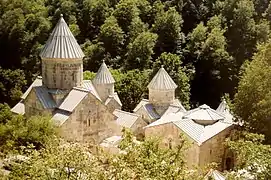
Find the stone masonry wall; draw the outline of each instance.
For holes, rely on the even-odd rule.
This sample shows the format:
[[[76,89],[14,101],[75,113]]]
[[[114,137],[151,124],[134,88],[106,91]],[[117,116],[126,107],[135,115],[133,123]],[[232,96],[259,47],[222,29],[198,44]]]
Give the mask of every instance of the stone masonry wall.
[[[175,99],[175,90],[161,91],[149,89],[149,102],[153,104],[154,105],[156,110],[158,114],[162,115],[166,110],[169,106],[169,105],[173,103]]]
[[[115,109],[119,109],[120,111],[121,107],[117,101],[112,97],[111,96],[110,102],[107,104],[106,105],[109,111],[113,113]]]
[[[24,102],[25,106],[25,116],[28,117],[36,115],[48,114],[52,114],[53,109],[44,109],[44,108],[38,99],[37,100],[36,94],[33,88],[28,95]]]
[[[95,88],[97,91],[99,95],[103,102],[107,101],[105,100],[110,96],[108,95],[113,95],[114,93],[114,84],[94,84]]]
[[[83,64],[82,59],[69,59],[65,60],[61,59],[43,59],[42,62],[42,77],[43,83],[46,87],[54,89],[66,89],[68,90],[78,86],[82,85],[83,77]]]
[[[152,136],[156,137],[160,137],[162,140],[162,147],[175,147],[180,143],[180,139],[179,137],[181,133],[184,134],[188,141],[189,147],[185,153],[185,160],[187,164],[188,167],[191,168],[196,165],[196,167],[199,163],[199,148],[197,144],[189,137],[178,128],[172,123],[166,123],[168,124],[164,124],[147,128],[145,130],[145,137],[147,138]]]
[[[225,138],[229,135],[232,129],[232,127],[230,127],[218,134],[212,138],[203,143],[200,147],[200,167],[203,167],[208,164],[214,162],[218,163],[218,168],[219,170],[223,170],[223,162],[226,149],[224,142],[225,142]]]
[[[63,124],[61,128],[62,130],[62,134],[67,140],[85,142],[89,142],[95,144],[99,144],[103,140],[108,137],[115,135],[121,135],[121,129],[116,122],[116,118],[113,114],[109,112],[106,106],[104,105],[92,95],[88,94],[76,108],[73,112],[68,121]]]
[[[165,91],[155,90],[149,89],[149,99],[150,103],[155,104],[168,104],[168,105],[173,103],[175,98],[175,90],[171,90]]]

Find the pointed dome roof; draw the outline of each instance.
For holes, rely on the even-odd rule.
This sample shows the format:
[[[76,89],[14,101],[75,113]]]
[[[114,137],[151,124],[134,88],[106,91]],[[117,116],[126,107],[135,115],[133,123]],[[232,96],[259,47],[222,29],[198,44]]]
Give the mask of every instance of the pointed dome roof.
[[[189,111],[184,114],[183,118],[190,119],[191,119],[200,124],[207,125],[213,124],[219,120],[223,120],[225,117],[205,104],[204,104],[195,109]]]
[[[163,67],[164,66],[162,66],[154,77],[151,81],[148,86],[149,89],[162,90],[167,90],[176,89],[177,87],[177,85],[175,83]]]
[[[204,180],[207,180],[211,178],[215,180],[226,180],[226,179],[219,171],[211,169],[206,175],[204,178]]]
[[[93,83],[96,84],[111,84],[115,82],[115,81],[109,70],[106,65],[104,61],[103,62],[98,71],[96,75],[93,80]]]
[[[226,101],[223,99],[222,102],[221,102],[216,110],[218,112],[223,113],[227,113],[228,112],[229,114],[230,110],[229,107]]]
[[[84,57],[84,54],[81,49],[75,38],[70,30],[68,26],[63,18],[62,14],[57,24],[51,34],[40,54],[41,59],[42,58],[55,59],[79,59]]]

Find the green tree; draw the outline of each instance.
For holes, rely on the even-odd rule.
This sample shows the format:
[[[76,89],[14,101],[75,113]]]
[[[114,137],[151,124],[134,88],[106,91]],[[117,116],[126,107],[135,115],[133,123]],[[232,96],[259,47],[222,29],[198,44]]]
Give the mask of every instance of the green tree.
[[[84,69],[96,72],[98,70],[99,66],[104,58],[105,58],[105,48],[104,48],[102,43],[100,42],[96,43],[92,43],[92,42],[88,40],[82,45],[82,49],[85,55],[85,58],[83,59],[84,63]]]
[[[252,61],[245,69],[239,83],[238,90],[234,100],[234,111],[240,121],[243,122],[245,127],[256,132],[261,133],[265,135],[268,142],[271,142],[271,123],[270,121],[271,113],[270,109],[271,105],[271,56],[270,52],[271,48],[271,42],[269,39],[269,42],[260,46],[259,47],[258,51],[254,56]]]
[[[1,151],[7,152],[11,150],[19,150],[21,145],[22,146],[26,146],[29,144],[33,144],[35,148],[40,149],[40,148],[45,146],[45,144],[52,140],[57,133],[57,130],[50,117],[44,116],[46,117],[41,117],[37,116],[29,118],[25,118],[22,116],[13,116],[10,120],[5,123],[1,123],[0,126],[0,146]]]
[[[0,19],[1,32],[0,41],[1,57],[0,66],[4,68],[11,69],[21,68],[25,70],[25,73],[28,80],[32,79],[32,74],[38,72],[40,63],[38,56],[40,45],[45,43],[49,31],[51,27],[51,24],[47,17],[48,16],[46,7],[43,0],[13,0],[9,1],[3,1],[3,13]]]
[[[128,48],[127,57],[125,65],[127,70],[135,69],[144,70],[142,69],[146,69],[150,66],[151,58],[153,57],[151,57],[154,52],[153,51],[157,38],[157,34],[152,33],[148,32],[143,32],[137,36],[134,41],[129,44]]]
[[[179,55],[168,53],[162,53],[160,57],[157,59],[153,65],[153,69],[152,76],[154,76],[160,68],[163,65],[165,69],[168,73],[170,76],[178,86],[178,87],[176,91],[176,96],[182,103],[187,109],[189,109],[190,91],[190,83],[189,85],[190,80],[188,75],[186,73],[186,68],[181,66],[183,65]]]
[[[135,17],[132,21],[129,27],[129,33],[128,31],[129,37],[130,42],[134,41],[135,38],[141,33],[146,32],[148,28],[146,24],[143,22],[142,21],[139,17]]]
[[[6,69],[2,69],[0,66],[0,80],[1,78],[0,85],[0,101],[1,103],[5,102],[10,104],[11,105],[15,105],[20,99],[21,94],[22,96],[22,92],[21,90],[26,84],[25,76],[23,71],[18,69],[16,70]]]
[[[100,33],[98,37],[98,40],[104,43],[103,44],[103,45],[106,51],[110,53],[111,57],[115,57],[120,54],[120,53],[122,50],[124,42],[124,33],[121,28],[118,24],[117,19],[113,16],[111,16],[106,19],[104,24],[101,27]]]
[[[14,167],[8,177],[10,179],[17,179],[23,177],[30,179],[94,179],[154,179],[190,179],[189,176],[194,173],[186,173],[185,163],[183,160],[184,152],[187,146],[184,138],[180,137],[180,143],[178,146],[171,149],[159,147],[160,141],[156,139],[149,139],[139,142],[134,141],[132,137],[125,132],[122,149],[122,153],[111,155],[98,151],[100,153],[96,154],[90,153],[88,147],[75,143],[65,143],[61,142],[47,145],[46,148],[39,151],[34,151],[30,155],[30,159],[27,161]]]
[[[110,1],[108,0],[83,0],[81,13],[78,18],[79,18],[78,23],[80,27],[81,32],[80,37],[81,35],[80,39],[84,39],[86,38],[91,39],[95,39],[99,33],[100,29],[100,28],[104,23],[105,19],[111,15],[113,10],[114,9],[110,7]]]
[[[239,179],[236,177],[240,177],[238,170],[244,170],[248,172],[250,177],[254,179],[262,179],[262,180],[271,178],[271,149],[270,145],[265,145],[263,144],[264,140],[264,136],[259,134],[255,134],[246,132],[236,132],[236,133],[232,135],[232,140],[228,140],[227,143],[230,149],[235,155],[236,156],[235,173],[230,173],[231,176],[233,176],[232,179]],[[241,176],[240,180],[241,179],[247,179],[241,175]]]
[[[129,27],[131,23],[134,18],[138,17],[139,13],[139,9],[137,7],[137,0],[121,0],[116,6],[116,8],[113,13],[116,18],[118,22],[118,23],[125,33],[127,33],[129,29]]]
[[[169,52],[174,53],[176,50],[177,43],[182,37],[181,31],[182,19],[180,14],[178,14],[178,13],[174,7],[170,7],[167,11],[162,10],[157,12],[155,19],[155,21],[151,28],[154,33],[158,34],[158,40],[156,46],[156,54],[159,55],[163,52]]]
[[[225,29],[222,28],[222,16],[214,16],[208,21],[206,26],[201,22],[189,35],[189,41],[187,45],[188,52],[189,52],[186,56],[188,60],[193,62],[196,70],[196,75],[192,82],[192,101],[198,101],[201,103],[207,103],[212,106],[216,106],[219,101],[220,97],[225,93],[232,93],[234,87],[232,84],[232,77],[235,75],[233,70],[234,66],[232,58],[227,51],[227,44],[225,36],[224,38]]]
[[[132,111],[141,100],[147,93],[147,86],[149,82],[149,71],[147,70],[142,71],[136,70],[127,71],[126,73],[123,73],[119,71],[113,70],[115,71],[111,71],[114,78],[116,79],[115,88],[119,96],[122,103],[123,104],[122,109],[126,111]]]
[[[0,104],[0,124],[5,124],[10,120],[12,119],[13,115],[14,114],[10,111],[10,107],[6,104]]]

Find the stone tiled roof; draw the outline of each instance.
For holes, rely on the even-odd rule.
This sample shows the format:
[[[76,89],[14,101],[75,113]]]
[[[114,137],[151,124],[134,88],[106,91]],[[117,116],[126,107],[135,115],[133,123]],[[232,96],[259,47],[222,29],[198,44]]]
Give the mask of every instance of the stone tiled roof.
[[[109,138],[104,139],[100,145],[103,147],[118,147],[119,143],[121,142],[122,138],[121,136],[110,136],[112,137],[107,137]]]
[[[211,169],[206,175],[204,178],[204,180],[210,180],[208,179],[219,180],[226,180],[226,179],[219,171]]]
[[[197,108],[191,110],[185,113],[183,118],[191,119],[197,121],[214,121],[223,120],[225,117],[223,115],[212,109],[208,106],[204,104],[205,105],[202,105]]]
[[[112,95],[108,95],[110,96],[106,99],[105,104],[106,105],[112,101],[114,99],[121,107],[122,105],[122,104],[117,93],[116,92]]]
[[[146,126],[145,128],[156,126],[165,124],[170,123],[174,121],[178,121],[178,120],[182,119],[183,113],[184,112],[180,112],[176,113],[169,113],[166,115],[161,117],[161,118]]]
[[[86,95],[87,97],[88,91],[86,90],[82,90],[77,88],[73,88],[61,104],[60,103],[59,109],[64,110],[70,112],[72,112],[76,107],[84,98]]]
[[[59,126],[63,125],[68,119],[69,118],[71,113],[67,112],[68,111],[57,110],[55,114],[53,115],[52,120]]]
[[[65,21],[62,16],[61,17],[58,22],[51,34],[40,54],[41,59],[42,58],[55,59],[80,59],[84,57],[84,54],[76,40]]]
[[[21,97],[21,99],[26,99],[26,98],[32,89],[33,87],[42,86],[42,77],[40,76],[38,76],[26,91]]]
[[[57,107],[57,106],[53,98],[49,95],[48,90],[46,87],[40,86],[36,86],[38,87],[33,87],[34,91],[35,90],[37,97],[45,109],[52,109]]]
[[[190,119],[184,119],[177,121],[173,121],[173,123],[191,138],[197,142],[199,146],[206,141],[218,134],[232,125],[231,123],[227,123],[220,121],[217,122],[211,125],[206,126],[199,124],[194,121]]]
[[[230,110],[228,105],[225,100],[221,100],[223,101],[221,102],[216,110],[218,112],[223,113],[231,111]]]
[[[94,86],[93,87],[93,82],[92,84],[91,80],[83,80],[82,88],[83,88],[87,90],[92,93],[95,97],[101,101],[101,100],[98,93],[97,92]]]
[[[25,113],[25,106],[23,102],[21,101],[15,105],[11,110],[11,112],[18,114],[24,115]]]
[[[117,120],[117,124],[118,124],[123,127],[130,128],[131,128],[138,119],[139,117],[139,115],[132,113],[127,112],[120,110],[116,109],[113,113],[114,115],[118,117]]]
[[[157,73],[153,78],[149,84],[148,87],[149,89],[160,90],[169,90],[176,89],[177,87],[177,86],[170,76],[169,75],[162,66]]]
[[[134,109],[133,112],[137,112],[141,107],[149,103],[149,100],[147,99],[142,99],[139,103]]]
[[[161,118],[145,127],[145,128],[149,128],[155,126],[171,123],[175,125],[192,139],[197,142],[199,146],[206,141],[211,138],[233,125],[233,123],[228,122],[224,121],[224,118],[215,122],[212,124],[207,125],[199,123],[198,122],[188,118],[184,118],[184,114],[187,114],[183,112],[178,111],[180,112],[175,113],[173,112],[161,117]],[[199,119],[205,119],[203,118],[205,117],[201,118]]]
[[[103,62],[98,71],[95,77],[94,76],[93,83],[96,84],[111,84],[115,82],[115,81],[109,70],[106,65],[105,62]]]

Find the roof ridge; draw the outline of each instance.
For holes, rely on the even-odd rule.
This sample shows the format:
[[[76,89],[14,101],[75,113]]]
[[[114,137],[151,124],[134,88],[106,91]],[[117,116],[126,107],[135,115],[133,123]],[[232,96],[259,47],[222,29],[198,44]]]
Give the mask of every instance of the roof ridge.
[[[86,92],[87,93],[91,91],[87,89],[86,89],[83,87],[73,87],[73,90],[77,90],[82,92]]]
[[[140,115],[133,113],[124,111],[119,109],[115,109],[114,111],[122,112],[123,113],[135,116],[140,117]]]

